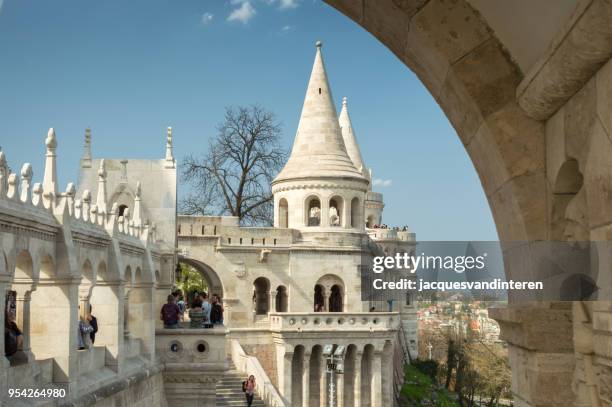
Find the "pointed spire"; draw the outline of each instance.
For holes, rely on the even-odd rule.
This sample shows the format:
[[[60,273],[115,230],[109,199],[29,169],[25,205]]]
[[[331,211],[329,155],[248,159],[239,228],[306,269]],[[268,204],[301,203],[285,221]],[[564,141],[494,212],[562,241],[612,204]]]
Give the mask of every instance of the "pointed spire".
[[[49,208],[49,204],[51,200],[55,199],[58,191],[57,186],[56,157],[57,142],[55,132],[53,128],[50,128],[45,142],[47,150],[46,153],[44,177],[43,178],[43,186],[45,202]]]
[[[343,97],[342,103],[342,107],[339,118],[339,123],[346,148],[349,156],[356,168],[367,178],[369,174],[365,167],[361,153],[354,132],[347,105],[347,97]]]
[[[293,147],[289,160],[283,169],[275,179],[274,183],[284,180],[307,177],[311,178],[348,177],[363,179],[362,174],[354,165],[347,153],[342,136],[324,64],[321,50],[322,44],[317,41],[315,58]]]
[[[165,158],[166,162],[165,168],[174,168],[173,146],[173,142],[172,127],[168,127],[167,129],[166,144],[166,154]]]
[[[88,126],[85,130],[84,147],[83,155],[81,161],[81,167],[84,168],[91,168],[92,163],[91,148],[91,130]]]
[[[105,167],[105,159],[100,160],[100,164],[98,172],[98,186],[96,202],[97,212],[106,214],[107,210],[106,205],[106,177],[107,175]]]
[[[140,181],[138,181],[136,187],[134,202],[133,218],[134,224],[139,227],[142,223],[142,219],[141,196],[141,185]]]

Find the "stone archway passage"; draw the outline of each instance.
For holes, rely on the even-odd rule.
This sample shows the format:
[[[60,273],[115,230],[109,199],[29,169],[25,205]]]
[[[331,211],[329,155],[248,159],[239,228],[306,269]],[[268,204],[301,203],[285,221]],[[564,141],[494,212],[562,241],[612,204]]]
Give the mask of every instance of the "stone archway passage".
[[[193,267],[195,269],[201,274],[208,285],[210,291],[209,295],[216,294],[222,299],[224,298],[224,288],[221,280],[218,274],[211,267],[204,263],[184,256],[179,256],[178,259],[179,263],[183,263]]]

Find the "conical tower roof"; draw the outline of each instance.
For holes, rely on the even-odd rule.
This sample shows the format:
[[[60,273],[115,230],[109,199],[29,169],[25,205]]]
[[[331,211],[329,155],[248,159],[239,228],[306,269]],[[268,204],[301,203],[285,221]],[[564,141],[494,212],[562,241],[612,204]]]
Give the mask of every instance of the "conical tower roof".
[[[348,111],[347,102],[347,98],[343,96],[342,107],[339,118],[339,123],[345,146],[350,159],[351,159],[356,169],[360,170],[364,177],[369,178],[369,174],[363,160],[356,138]]]
[[[325,69],[321,52],[321,43],[317,42],[316,54],[295,139],[289,160],[272,183],[276,183],[285,180],[311,178],[331,178],[346,177],[364,179],[363,175],[354,165],[347,152],[340,128]]]

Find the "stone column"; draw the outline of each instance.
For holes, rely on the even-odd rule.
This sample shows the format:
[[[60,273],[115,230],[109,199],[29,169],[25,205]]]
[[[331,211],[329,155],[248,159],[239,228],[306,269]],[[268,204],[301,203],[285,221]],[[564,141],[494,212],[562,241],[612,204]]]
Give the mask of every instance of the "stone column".
[[[371,385],[371,407],[382,407],[382,393],[383,389],[382,384],[382,351],[375,350],[372,355],[371,370],[371,376],[372,380]]]
[[[78,322],[79,318],[77,308],[79,299],[78,292],[80,277],[61,277],[63,278],[39,280],[35,294],[31,297],[31,309],[36,311],[31,313],[30,342],[32,351],[37,359],[53,358],[53,382],[68,385],[68,392],[80,391],[76,388],[76,376],[78,369],[77,346]]]
[[[92,312],[98,320],[98,331],[96,335],[96,341],[95,345],[106,346],[106,366],[117,372],[120,370],[124,356],[124,313],[123,309],[124,305],[124,287],[122,281],[118,280],[116,281],[101,281],[97,283],[93,290],[91,298]]]
[[[575,363],[573,344],[572,302],[565,303],[541,303],[490,309],[490,316],[500,323],[501,331],[500,338],[507,341],[510,361],[513,370],[512,389],[516,406],[543,407],[566,405],[572,405],[574,397],[571,386]]]
[[[292,378],[292,365],[293,353],[286,346],[282,340],[279,340],[276,344],[277,370],[278,374],[278,388],[280,393],[284,400],[288,402],[292,400],[291,396]]]
[[[310,359],[311,355],[310,352],[304,352],[303,359],[302,384],[302,407],[310,407]]]
[[[321,215],[320,226],[323,227],[328,227],[330,226],[329,215],[329,199],[325,197],[325,201],[321,200]]]
[[[351,228],[351,221],[352,223],[351,214],[351,201],[347,202],[345,201],[342,209],[341,220],[341,227],[346,228]]]
[[[344,374],[335,374],[336,382],[336,407],[340,407],[344,406]]]
[[[328,406],[328,375],[326,371],[327,360],[326,360],[325,356],[321,355],[320,364],[319,363],[320,373],[320,384],[319,382],[320,390],[320,407]]]
[[[6,377],[4,369],[9,367],[10,363],[4,355],[3,352],[0,356],[0,389],[6,389]],[[5,299],[9,284],[9,275],[0,275],[0,295]],[[4,326],[5,320],[6,311],[5,306],[5,300],[0,305],[0,326]],[[0,335],[0,349],[4,349],[4,343],[5,337],[4,335]],[[1,184],[0,188],[2,188]]]
[[[355,352],[354,375],[354,407],[361,407],[361,369],[363,354],[362,352]],[[345,406],[348,407],[350,406]]]
[[[30,317],[32,288],[30,284],[25,285],[14,285],[16,294],[15,301],[16,299],[16,323],[23,333],[22,338],[23,338],[22,349],[27,357],[28,362],[35,360],[35,358],[31,350],[31,337],[30,333],[31,319]]]

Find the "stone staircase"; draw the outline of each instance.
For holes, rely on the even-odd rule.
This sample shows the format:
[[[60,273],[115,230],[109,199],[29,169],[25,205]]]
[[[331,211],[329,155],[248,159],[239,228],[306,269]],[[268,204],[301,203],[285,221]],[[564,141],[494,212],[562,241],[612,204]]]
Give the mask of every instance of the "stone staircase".
[[[246,398],[245,393],[242,392],[242,382],[246,379],[245,375],[238,371],[232,364],[230,369],[225,374],[218,382],[216,386],[216,406],[219,407],[246,406]],[[265,404],[258,396],[256,392],[255,395],[252,406],[255,407],[265,407]]]

